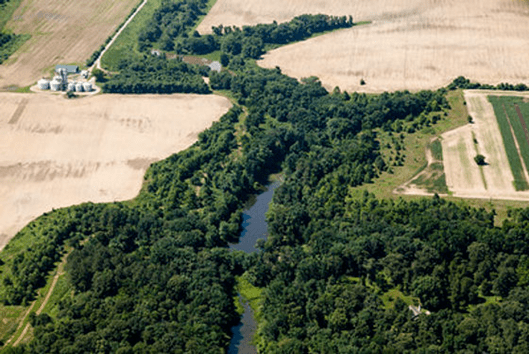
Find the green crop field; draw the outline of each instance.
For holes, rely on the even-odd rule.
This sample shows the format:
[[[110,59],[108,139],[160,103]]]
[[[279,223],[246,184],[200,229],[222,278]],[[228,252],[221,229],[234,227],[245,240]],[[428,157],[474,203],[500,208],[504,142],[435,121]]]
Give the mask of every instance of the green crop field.
[[[525,150],[527,155],[524,160],[527,166],[529,159],[529,145],[525,140],[525,136],[519,120],[514,109],[514,105],[509,100],[515,97],[509,97],[489,96],[488,98],[493,106],[495,115],[499,125],[503,140],[507,155],[514,179],[514,185],[516,190],[525,190],[529,189],[529,186],[525,176],[519,153],[511,130],[511,125],[515,119],[518,123],[518,125],[512,125],[515,134],[518,128],[522,136],[525,149],[520,148],[523,157]],[[518,134],[516,138],[520,146],[519,134]],[[512,112],[507,108],[508,105],[512,106]]]
[[[504,106],[506,111],[515,135],[520,151],[521,156],[527,169],[529,166],[529,145],[528,138],[524,130],[524,125],[521,120],[517,113],[515,105],[518,105],[522,111],[522,107],[528,107],[524,110],[529,110],[528,104],[523,102],[523,98],[519,97],[500,97],[500,100]],[[529,114],[526,113],[525,118],[529,118]]]

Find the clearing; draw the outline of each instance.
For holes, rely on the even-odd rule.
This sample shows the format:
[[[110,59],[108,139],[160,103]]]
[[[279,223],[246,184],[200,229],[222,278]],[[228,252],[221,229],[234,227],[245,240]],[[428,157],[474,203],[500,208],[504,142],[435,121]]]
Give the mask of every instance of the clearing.
[[[508,156],[507,149],[512,151],[516,149],[511,141],[504,140],[502,132],[493,106],[489,101],[489,96],[518,96],[529,97],[529,94],[523,94],[516,92],[510,92],[469,90],[464,92],[469,113],[473,119],[473,123],[451,131],[442,135],[443,154],[447,186],[454,196],[469,198],[485,198],[519,200],[529,200],[529,191],[518,191],[516,185],[520,185],[522,180],[529,180],[525,169],[518,170],[521,175],[516,183],[512,173],[517,169],[512,169],[509,163],[513,156]],[[487,165],[478,167],[473,158],[478,154],[485,155]]]
[[[529,47],[526,42],[529,31],[529,6],[527,1],[487,0],[468,0],[464,1],[446,0],[406,1],[402,0],[318,1],[295,0],[287,2],[276,0],[263,1],[255,0],[218,0],[198,29],[203,32],[211,31],[211,26],[220,24],[229,25],[255,24],[259,22],[284,21],[303,13],[324,13],[332,15],[352,15],[355,22],[373,20],[371,24],[338,31],[273,50],[257,63],[263,67],[272,68],[279,66],[285,74],[299,78],[315,75],[319,77],[326,88],[331,89],[338,86],[344,90],[371,92],[430,89],[444,86],[460,75],[481,83],[496,84],[504,82],[529,84]],[[365,85],[360,85],[360,79],[365,79]]]
[[[198,134],[227,112],[231,105],[228,99],[213,95],[100,95],[69,100],[60,95],[48,94],[22,94],[0,93],[0,201],[0,251],[26,223],[38,216],[53,209],[86,202],[106,202],[132,199],[139,192],[146,169],[152,162],[163,159],[195,143]]]
[[[43,75],[49,75],[49,71],[57,64],[75,63],[83,64],[90,56],[115,30],[123,21],[139,1],[135,0],[111,1],[97,0],[86,2],[67,0],[38,1],[32,0],[23,0],[6,27],[18,34],[28,33],[33,36],[0,67],[0,89],[27,86],[35,82]]]

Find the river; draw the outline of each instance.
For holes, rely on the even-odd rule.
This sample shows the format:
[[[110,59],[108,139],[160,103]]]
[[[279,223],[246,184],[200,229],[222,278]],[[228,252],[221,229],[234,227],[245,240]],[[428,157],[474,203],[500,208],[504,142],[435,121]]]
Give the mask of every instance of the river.
[[[256,252],[255,244],[258,239],[266,239],[268,234],[265,214],[272,199],[273,192],[280,184],[277,180],[269,185],[265,191],[257,196],[248,209],[243,212],[242,232],[239,239],[239,243],[230,245],[230,249],[243,251],[247,253]],[[233,336],[228,350],[228,354],[256,354],[258,350],[250,343],[255,332],[257,325],[253,316],[253,312],[249,305],[239,296],[240,301],[243,305],[244,309],[240,324],[232,328]]]

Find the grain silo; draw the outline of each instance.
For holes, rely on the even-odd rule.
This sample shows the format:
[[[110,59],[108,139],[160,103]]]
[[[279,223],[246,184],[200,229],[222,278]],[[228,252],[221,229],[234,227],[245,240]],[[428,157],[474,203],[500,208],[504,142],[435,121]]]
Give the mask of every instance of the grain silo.
[[[84,82],[83,84],[83,88],[85,92],[91,92],[92,90],[92,84],[89,82]]]
[[[83,92],[83,84],[80,82],[79,82],[75,84],[75,91],[78,92]]]
[[[69,82],[67,87],[67,91],[75,91],[75,84],[77,83],[73,82]]]
[[[37,84],[38,84],[38,88],[42,90],[48,90],[50,88],[50,84],[49,80],[43,78],[39,80]]]
[[[59,91],[61,87],[61,82],[54,79],[50,83],[50,87],[52,91]]]

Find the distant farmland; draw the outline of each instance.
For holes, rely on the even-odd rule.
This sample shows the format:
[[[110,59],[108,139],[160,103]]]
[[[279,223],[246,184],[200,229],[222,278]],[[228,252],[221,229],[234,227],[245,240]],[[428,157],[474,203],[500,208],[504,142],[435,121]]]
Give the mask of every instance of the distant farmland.
[[[140,0],[107,1],[103,0],[84,1],[62,0],[37,1],[31,0],[23,0],[6,27],[18,34],[31,34],[32,38],[28,41],[7,61],[0,66],[0,89],[5,89],[12,86],[24,87],[35,82],[57,64],[62,63],[72,63],[83,64],[90,56],[114,31]]]
[[[447,186],[454,196],[472,198],[481,198],[529,200],[529,182],[527,167],[529,163],[529,133],[525,125],[526,120],[529,115],[529,94],[522,94],[515,92],[481,91],[465,91],[465,97],[469,113],[473,119],[473,123],[443,134],[442,139],[443,154]],[[487,165],[478,167],[473,158],[479,153],[485,156]]]
[[[280,67],[285,74],[298,78],[317,76],[329,90],[338,85],[342,90],[372,92],[403,90],[435,89],[446,85],[460,74],[480,83],[496,84],[504,82],[529,84],[529,48],[527,41],[529,30],[529,5],[527,1],[483,0],[450,1],[444,0],[407,1],[401,0],[340,0],[318,1],[296,0],[286,2],[278,0],[218,0],[198,30],[202,32],[211,31],[211,26],[256,24],[260,22],[285,21],[302,13],[323,13],[331,15],[352,15],[355,22],[369,20],[373,21],[370,25],[358,26],[324,35],[274,50],[264,56],[258,65],[269,68]]]
[[[497,118],[505,146],[509,163],[514,177],[514,185],[517,190],[527,190],[529,187],[525,172],[529,164],[529,149],[528,134],[524,118],[520,108],[521,105],[526,113],[525,116],[529,119],[528,108],[528,104],[523,102],[523,98],[519,97],[497,96],[489,96],[488,98],[494,108],[494,112]]]

